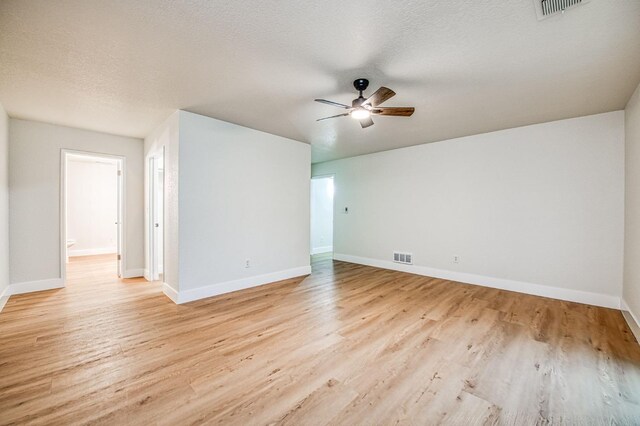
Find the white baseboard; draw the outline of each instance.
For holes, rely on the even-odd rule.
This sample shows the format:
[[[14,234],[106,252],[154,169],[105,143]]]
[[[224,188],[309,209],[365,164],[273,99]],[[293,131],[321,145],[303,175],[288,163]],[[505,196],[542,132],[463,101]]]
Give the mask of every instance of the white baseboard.
[[[636,315],[630,308],[623,298],[621,301],[621,307],[623,315],[636,339],[639,344],[640,342],[640,316]]]
[[[0,293],[0,313],[6,304],[10,296],[9,292],[10,288],[8,284]]]
[[[131,269],[125,270],[123,274],[123,278],[133,278],[142,277],[145,275],[145,271],[142,267],[137,269]]]
[[[166,283],[163,282],[162,287],[162,289],[163,293],[175,303],[177,304],[179,299],[179,296],[178,292]]]
[[[312,248],[311,253],[311,255],[319,254],[333,251],[333,246],[322,246],[324,247],[320,247]]]
[[[491,277],[414,265],[405,265],[388,261],[334,253],[334,259],[342,261],[415,274],[493,288],[552,298],[562,300],[616,309],[620,309],[620,298],[616,296],[562,288],[524,282]]]
[[[68,250],[68,256],[72,257],[79,256],[99,255],[104,254],[117,254],[117,247],[107,247],[105,248],[82,249],[78,250]]]
[[[143,277],[148,281],[154,281],[151,278],[149,270],[145,268],[144,270]]]
[[[311,266],[304,266],[276,272],[229,281],[177,292],[172,288],[165,284],[163,286],[163,290],[168,297],[178,304],[185,303],[218,295],[258,286],[283,280],[311,274]]]
[[[54,279],[50,279],[34,281],[27,282],[15,283],[9,285],[9,295],[14,295],[34,292],[62,288],[64,288],[64,283],[62,278],[56,278]]]

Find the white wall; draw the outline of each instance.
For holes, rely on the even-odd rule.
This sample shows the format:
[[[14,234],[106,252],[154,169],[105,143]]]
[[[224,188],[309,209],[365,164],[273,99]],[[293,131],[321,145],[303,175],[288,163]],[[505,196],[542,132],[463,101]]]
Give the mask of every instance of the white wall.
[[[6,293],[10,282],[9,273],[9,197],[8,174],[8,131],[9,119],[2,105],[0,105],[0,311],[3,305],[3,300],[7,295]]]
[[[310,273],[309,244],[309,212],[310,145],[199,115],[180,111],[179,136],[179,290],[184,301]],[[245,268],[245,259],[250,259],[250,268]]]
[[[311,179],[311,254],[323,253],[333,251],[333,179],[330,177]]]
[[[638,326],[640,322],[640,84],[626,106],[625,113],[625,135],[626,139],[625,148],[626,175],[625,186],[625,226],[624,281],[623,298],[628,310],[635,316],[636,326],[634,330],[640,340],[640,330]]]
[[[313,175],[335,174],[334,254],[340,258],[392,267],[397,265],[390,262],[393,250],[413,252],[416,267],[403,269],[474,283],[616,307],[621,294],[622,280],[624,201],[624,112],[609,113],[500,131],[313,165]],[[453,255],[460,255],[460,263],[453,263]],[[349,214],[339,212],[345,207],[349,208]]]
[[[118,198],[117,184],[118,186],[117,166],[114,162],[107,163],[103,162],[68,160],[67,165],[67,238],[76,240],[75,244],[68,250],[69,256],[76,256],[109,253],[117,253],[117,242]]]
[[[126,183],[125,192],[126,202],[124,240],[126,254],[124,268],[125,277],[142,275],[144,264],[143,237],[143,140],[24,120],[11,119],[9,133],[9,161],[11,166],[9,176],[10,198],[10,266],[12,286],[31,288],[27,283],[38,281],[53,286],[61,281],[60,224],[60,196],[61,148],[124,156],[126,164]]]

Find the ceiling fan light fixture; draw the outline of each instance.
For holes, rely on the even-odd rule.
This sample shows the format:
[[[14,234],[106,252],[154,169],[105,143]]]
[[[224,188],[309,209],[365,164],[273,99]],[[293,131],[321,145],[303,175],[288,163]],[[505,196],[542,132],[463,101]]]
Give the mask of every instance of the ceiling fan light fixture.
[[[315,99],[315,101],[321,103],[346,110],[344,113],[318,119],[315,121],[321,121],[341,117],[349,116],[355,120],[358,120],[363,129],[372,126],[374,123],[371,117],[375,115],[410,117],[416,109],[412,107],[381,107],[380,105],[395,95],[394,91],[386,87],[382,86],[366,99],[363,95],[363,91],[367,89],[369,83],[367,79],[355,79],[354,86],[359,92],[359,97],[355,99],[351,102],[351,106],[344,104],[323,99]]]
[[[353,110],[351,113],[351,118],[359,120],[369,118],[371,115],[370,111],[364,108],[360,108]]]

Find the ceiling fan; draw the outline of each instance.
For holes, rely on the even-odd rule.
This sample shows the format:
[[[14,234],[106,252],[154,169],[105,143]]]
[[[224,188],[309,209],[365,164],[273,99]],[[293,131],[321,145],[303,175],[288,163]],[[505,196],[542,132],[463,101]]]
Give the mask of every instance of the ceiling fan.
[[[353,82],[355,89],[359,91],[359,97],[353,100],[351,107],[343,104],[323,99],[314,99],[318,102],[349,110],[348,112],[315,120],[318,121],[345,116],[349,116],[359,121],[363,129],[373,125],[372,115],[395,116],[410,117],[416,109],[413,107],[380,107],[381,104],[395,95],[394,91],[385,87],[381,87],[368,98],[364,98],[363,91],[367,89],[369,83],[368,79],[360,78]]]

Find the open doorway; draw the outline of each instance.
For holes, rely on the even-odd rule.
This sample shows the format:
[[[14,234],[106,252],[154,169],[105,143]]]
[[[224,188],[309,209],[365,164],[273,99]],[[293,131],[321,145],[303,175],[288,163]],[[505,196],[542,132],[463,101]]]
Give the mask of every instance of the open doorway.
[[[62,277],[67,282],[67,268],[72,267],[75,272],[99,270],[103,276],[123,277],[123,250],[124,158],[110,155],[63,150],[62,155],[62,202],[61,229]]]
[[[334,195],[334,176],[320,176],[311,178],[311,236],[310,240],[311,244],[310,253],[316,259],[333,257],[333,221],[334,205],[333,201]]]
[[[164,196],[164,154],[160,153],[156,155],[149,157],[149,222],[150,226],[149,233],[150,277],[152,281],[164,281]]]

